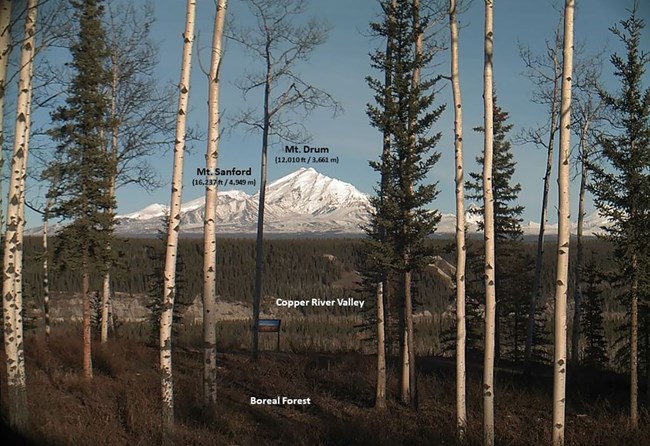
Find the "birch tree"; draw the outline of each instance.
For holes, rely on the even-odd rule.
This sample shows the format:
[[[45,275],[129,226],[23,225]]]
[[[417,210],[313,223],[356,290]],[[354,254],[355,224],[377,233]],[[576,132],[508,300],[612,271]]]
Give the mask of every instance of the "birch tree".
[[[187,0],[185,28],[183,35],[183,49],[180,80],[178,88],[179,94],[177,111],[171,191],[170,219],[167,231],[167,237],[164,274],[163,309],[160,320],[160,334],[159,338],[162,406],[161,414],[162,418],[162,443],[166,445],[173,444],[174,416],[172,362],[172,346],[171,341],[174,303],[176,286],[176,264],[178,248],[178,242],[181,220],[181,209],[183,166],[186,136],[186,121],[188,109],[192,48],[194,40],[194,33],[196,0]]]
[[[216,226],[217,192],[216,182],[208,182],[206,186],[206,193],[204,219],[204,263],[203,267],[204,283],[203,308],[204,365],[203,374],[204,408],[208,414],[214,415],[217,399],[216,332],[216,245],[217,239]],[[206,154],[206,168],[208,172],[216,172],[219,152],[220,128],[219,98],[220,76],[219,70],[221,65],[223,51],[222,46],[222,38],[227,4],[227,0],[219,0],[216,8],[212,44],[212,53],[209,77],[208,108],[208,142]]]
[[[37,6],[37,0],[27,0],[23,42],[21,51],[13,151],[9,189],[9,198],[4,248],[3,308],[5,351],[7,363],[8,408],[10,426],[19,431],[23,430],[27,427],[28,415],[23,343],[22,308],[22,231],[24,227],[24,196],[28,149],[28,136],[30,129],[30,108],[35,41]]]
[[[454,105],[454,118],[455,134],[454,138],[455,168],[456,220],[456,339],[456,400],[457,434],[460,441],[465,439],[467,424],[465,347],[466,337],[465,302],[465,278],[466,260],[465,227],[464,186],[462,107],[458,59],[459,59],[457,13],[457,0],[449,0],[449,16],[451,44],[451,77]]]
[[[484,102],[484,116],[483,185],[485,264],[484,269],[485,295],[485,341],[483,383],[483,417],[484,445],[489,446],[494,445],[494,370],[495,348],[495,316],[496,310],[495,275],[495,267],[494,211],[492,182],[493,146],[493,41],[493,0],[485,0],[484,47],[484,86],[483,90]]]
[[[570,201],[569,197],[571,111],[573,64],[573,50],[574,40],[573,36],[575,0],[565,0],[564,17],[562,79],[560,115],[560,138],[558,166],[558,226],[557,263],[555,297],[554,334],[554,379],[553,402],[553,421],[552,440],[554,446],[564,446],[566,396],[567,348],[567,303],[570,234]]]
[[[0,148],[4,146],[4,107],[7,78],[7,70],[10,52],[12,48],[11,37],[11,28],[12,0],[2,0],[0,3]],[[4,210],[2,194],[2,181],[0,181],[0,229],[4,224]],[[4,166],[4,162],[2,150],[0,150],[0,179],[3,178]]]
[[[49,255],[48,244],[49,216],[51,205],[51,198],[47,198],[43,214],[42,243],[43,254],[42,252],[43,260],[43,299],[44,321],[46,339],[50,337],[51,332],[50,319],[50,314],[49,301],[50,297],[49,290],[49,268],[48,259]]]
[[[236,30],[227,37],[240,44],[262,63],[264,68],[259,72],[246,75],[236,84],[245,97],[254,90],[262,89],[263,106],[261,112],[253,108],[242,111],[235,119],[234,123],[262,133],[256,250],[255,286],[253,300],[253,315],[251,355],[255,360],[258,355],[258,333],[257,328],[263,293],[263,246],[265,198],[267,179],[267,153],[272,138],[295,143],[303,142],[308,139],[304,123],[306,117],[317,108],[332,108],[336,114],[340,107],[330,94],[308,83],[293,71],[300,62],[307,61],[314,49],[326,41],[328,27],[313,19],[302,25],[296,25],[292,22],[305,12],[307,2],[303,0],[247,0],[256,22],[255,27]]]
[[[546,165],[544,173],[540,226],[538,234],[535,267],[532,292],[530,298],[524,357],[527,371],[529,369],[532,358],[536,307],[541,298],[541,277],[543,261],[546,225],[548,221],[548,201],[555,141],[558,129],[558,112],[560,97],[561,60],[559,56],[561,49],[560,29],[558,25],[553,43],[546,41],[546,54],[542,57],[534,57],[528,49],[521,49],[520,52],[527,69],[527,74],[535,84],[537,90],[532,101],[548,106],[549,110],[549,123],[540,129],[528,130],[523,138],[523,142],[531,142],[546,149]]]

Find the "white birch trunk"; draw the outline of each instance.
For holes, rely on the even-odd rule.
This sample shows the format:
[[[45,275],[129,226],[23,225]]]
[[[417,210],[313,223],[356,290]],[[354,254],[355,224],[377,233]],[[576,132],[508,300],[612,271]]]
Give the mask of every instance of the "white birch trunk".
[[[6,86],[6,78],[9,55],[11,48],[11,22],[12,0],[0,0],[0,147],[4,146],[4,105]],[[0,229],[4,224],[2,185],[3,181],[0,181]],[[2,152],[0,149],[0,179],[4,170],[4,161]]]
[[[560,117],[560,135],[558,181],[558,234],[554,329],[554,373],[552,441],[554,446],[564,446],[566,393],[567,341],[567,306],[570,229],[570,199],[569,194],[570,178],[570,149],[571,99],[573,60],[573,46],[574,0],[565,0],[564,22],[563,60]]]
[[[106,271],[103,278],[102,295],[101,302],[100,341],[103,345],[108,339],[108,327],[109,311],[110,289],[110,272]]]
[[[206,187],[206,193],[204,219],[204,262],[203,275],[204,279],[203,308],[203,343],[204,347],[203,382],[203,405],[207,415],[211,416],[215,414],[217,399],[216,333],[216,245],[217,239],[216,226],[217,192],[216,183],[208,183]],[[208,108],[208,142],[206,154],[206,167],[209,172],[216,172],[219,152],[220,127],[219,99],[220,75],[219,70],[222,59],[222,39],[227,0],[218,0],[213,32],[211,64],[209,77]]]
[[[117,116],[118,78],[119,77],[117,56],[113,51],[110,56],[111,62],[111,99],[110,110],[111,132],[111,140],[110,149],[108,149],[112,164],[113,171],[111,175],[108,193],[112,201],[116,199],[117,168],[119,128],[119,124]],[[111,297],[110,276],[111,261],[106,264],[103,281],[101,305],[101,315],[100,338],[101,343],[105,343],[108,339],[108,333],[110,322],[110,301]],[[109,254],[112,248],[110,241],[106,248]]]
[[[194,33],[196,0],[187,0],[187,7],[181,71],[179,86],[179,95],[174,152],[171,192],[170,217],[167,238],[164,276],[163,303],[160,324],[160,337],[159,341],[160,351],[161,391],[162,403],[162,443],[166,445],[173,444],[174,418],[172,360],[172,330],[173,312],[176,284],[176,264],[181,218],[180,212],[182,193],[183,161],[184,157],[186,134],[186,120],[188,108],[192,47],[194,40]]]
[[[26,427],[28,418],[23,343],[22,310],[22,232],[24,228],[24,195],[28,144],[32,73],[35,43],[37,0],[28,0],[24,31],[24,36],[21,52],[16,112],[15,133],[9,190],[9,196],[3,265],[4,270],[3,289],[3,306],[5,350],[7,361],[8,409],[10,425],[17,430],[22,430]]]
[[[384,295],[383,282],[379,282],[377,285],[377,291],[376,295],[377,301],[377,373],[376,394],[375,407],[378,409],[386,409],[386,368],[385,345],[385,326]]]
[[[483,387],[483,398],[484,410],[483,417],[484,445],[493,446],[495,441],[494,422],[494,371],[495,349],[495,326],[496,304],[495,279],[495,267],[494,210],[492,180],[493,150],[493,0],[485,0],[484,83],[484,155],[483,178],[485,265],[485,341]]]
[[[19,247],[16,252],[16,269],[15,273],[16,279],[15,284],[16,298],[15,303],[17,310],[16,317],[18,354],[18,371],[24,374],[25,372],[23,340],[23,277],[22,273],[23,267],[23,248],[25,221],[25,201],[28,155],[31,127],[31,101],[32,95],[31,80],[33,77],[33,56],[28,68],[29,72],[30,86],[27,92],[27,103],[25,117],[26,126],[24,126],[23,145],[26,149],[22,168],[20,192],[20,198],[18,204],[18,222],[17,239]],[[21,379],[25,380],[24,375]]]
[[[462,102],[459,75],[458,30],[456,12],[457,5],[456,0],[449,0],[449,16],[451,43],[451,77],[454,105],[454,118],[455,134],[454,141],[455,163],[456,224],[456,363],[456,402],[457,432],[458,438],[461,442],[465,440],[467,423],[466,400],[466,376],[465,353],[466,347],[465,290],[466,251],[465,240],[465,224],[463,154]]]
[[[49,254],[48,247],[49,213],[51,206],[51,198],[47,198],[47,199],[44,211],[43,234],[42,238],[43,248],[43,283],[44,297],[43,301],[44,305],[44,319],[46,340],[50,336],[51,332],[49,308],[49,301],[50,297],[49,292],[49,271],[48,258]]]

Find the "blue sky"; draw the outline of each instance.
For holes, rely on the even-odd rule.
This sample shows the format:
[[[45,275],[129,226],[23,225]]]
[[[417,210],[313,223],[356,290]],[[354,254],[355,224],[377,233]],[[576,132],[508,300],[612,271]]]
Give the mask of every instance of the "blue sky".
[[[317,16],[331,25],[328,41],[314,51],[309,62],[298,66],[297,71],[305,80],[331,93],[343,106],[344,112],[335,118],[328,110],[314,113],[305,124],[312,137],[312,146],[329,148],[331,155],[339,157],[339,164],[311,165],[322,173],[353,184],[363,192],[372,193],[378,176],[368,165],[368,160],[377,158],[381,149],[381,135],[370,124],[364,110],[373,97],[364,79],[369,74],[378,75],[369,68],[369,52],[384,43],[369,36],[368,23],[378,17],[379,8],[375,0],[332,0],[320,2],[312,0],[304,19]],[[518,41],[539,53],[546,39],[551,39],[559,17],[551,1],[496,0],[495,5],[495,54],[494,77],[500,106],[510,114],[514,135],[523,128],[534,126],[545,121],[545,108],[531,102],[532,84],[522,74],[524,67],[519,55]],[[460,16],[460,66],[464,116],[466,171],[478,171],[475,159],[482,147],[482,137],[470,129],[482,124],[483,2],[475,0],[467,12]],[[622,50],[620,43],[607,29],[627,16],[632,1],[590,0],[577,2],[575,31],[576,41],[585,41],[587,54],[607,45],[607,54]],[[151,37],[159,46],[159,76],[162,82],[178,83],[186,1],[160,0],[153,2],[156,20],[151,30]],[[201,57],[204,68],[209,66],[209,47],[215,10],[213,0],[198,0],[196,26],[199,36],[194,53],[190,100],[189,124],[205,129],[207,122],[207,79],[201,70],[196,58]],[[445,81],[436,103],[447,103],[447,110],[433,128],[443,134],[436,150],[443,154],[429,176],[429,181],[439,181],[440,194],[432,206],[448,213],[454,212],[453,163],[453,111],[450,85]],[[539,221],[542,179],[546,154],[541,150],[526,145],[513,147],[518,165],[514,180],[522,185],[520,203],[525,206],[524,220]],[[260,65],[233,42],[228,42],[222,68],[221,107],[226,119],[242,108],[243,99],[233,82],[244,72],[253,70]],[[252,168],[253,178],[259,181],[261,136],[236,130],[223,138],[220,145],[219,167]],[[172,167],[172,148],[151,161],[166,182],[164,186],[150,194],[130,185],[118,191],[118,213],[132,212],[154,202],[167,204],[170,198],[169,183]],[[183,202],[203,196],[204,188],[191,186],[197,168],[204,165],[205,143],[198,142],[185,159]],[[284,147],[285,141],[274,141],[270,148],[269,179],[274,180],[301,167],[310,167],[303,164],[275,164],[272,159]],[[229,0],[228,15],[236,24],[250,23],[251,18],[244,0]],[[439,64],[431,72],[449,75],[449,58],[446,50],[436,60]],[[603,81],[610,91],[618,87],[612,81],[612,68],[606,58]],[[553,180],[549,221],[556,221],[555,203],[558,197]],[[643,48],[650,52],[650,22],[643,38]],[[39,217],[30,211],[27,216],[29,226],[40,225]],[[573,182],[572,215],[576,214],[577,182]],[[641,15],[648,20],[650,5],[642,0]],[[255,188],[243,188],[247,193],[255,193]],[[446,28],[442,32],[445,38],[449,34]],[[594,210],[589,199],[588,211]]]

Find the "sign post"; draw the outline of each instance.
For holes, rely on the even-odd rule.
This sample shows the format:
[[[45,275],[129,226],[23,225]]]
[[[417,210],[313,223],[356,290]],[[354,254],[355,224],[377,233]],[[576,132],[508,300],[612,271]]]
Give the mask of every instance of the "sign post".
[[[259,319],[257,329],[258,333],[261,333],[265,332],[270,333],[276,332],[277,336],[276,351],[280,351],[280,335],[281,319]]]

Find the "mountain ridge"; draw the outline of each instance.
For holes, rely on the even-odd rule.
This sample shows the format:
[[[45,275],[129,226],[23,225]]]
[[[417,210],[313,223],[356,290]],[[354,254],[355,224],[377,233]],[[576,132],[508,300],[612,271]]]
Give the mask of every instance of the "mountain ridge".
[[[267,185],[265,205],[265,232],[281,234],[299,233],[304,234],[359,234],[363,232],[362,227],[368,223],[371,210],[370,195],[361,192],[353,185],[322,174],[311,168],[301,168],[276,180]],[[239,190],[218,191],[216,217],[218,233],[247,234],[256,233],[259,193],[251,195]],[[162,227],[162,218],[168,208],[165,204],[154,203],[134,212],[116,216],[117,225],[115,231],[118,235],[141,234],[154,234]],[[181,231],[190,234],[203,232],[203,225],[205,197],[201,196],[181,204]],[[585,217],[585,234],[593,236],[607,221],[594,212]],[[456,219],[454,214],[442,213],[436,233],[441,234],[455,233]],[[470,211],[479,207],[474,203],[468,203],[466,214],[466,222],[470,231],[477,231],[481,217]],[[521,225],[525,235],[538,234],[539,223],[531,221]],[[557,233],[557,225],[547,225],[547,234]],[[39,233],[43,228],[33,228],[27,233]],[[572,222],[572,233],[577,226]],[[53,232],[58,225],[52,225]]]

